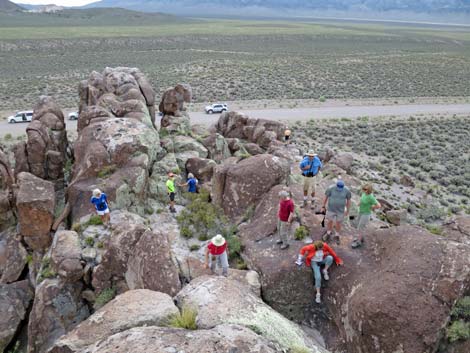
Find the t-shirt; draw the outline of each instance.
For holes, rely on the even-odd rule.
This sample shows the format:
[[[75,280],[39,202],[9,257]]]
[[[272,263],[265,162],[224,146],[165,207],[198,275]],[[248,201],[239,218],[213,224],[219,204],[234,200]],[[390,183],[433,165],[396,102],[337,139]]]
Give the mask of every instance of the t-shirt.
[[[188,180],[188,192],[192,193],[196,193],[197,189],[197,184],[198,182],[196,178],[191,178],[189,179]]]
[[[92,204],[94,204],[97,211],[103,211],[107,209],[108,208],[107,201],[107,197],[105,193],[101,193],[100,197],[98,198],[97,198],[93,196],[90,201],[91,201]]]
[[[290,214],[294,212],[294,204],[292,200],[290,199],[280,200],[279,212],[278,213],[279,219],[283,222],[287,222]]]
[[[317,262],[319,262],[323,261],[324,255],[324,254],[323,250],[316,250],[314,255],[312,259],[312,261]]]
[[[359,214],[370,215],[372,212],[372,206],[373,206],[379,203],[378,202],[374,196],[373,194],[362,193],[360,201],[359,210]]]
[[[166,188],[167,186],[168,193],[172,193],[176,191],[175,190],[174,180],[168,179],[166,183]]]
[[[352,195],[350,191],[346,186],[341,189],[337,188],[337,186],[333,185],[326,190],[325,194],[328,198],[327,210],[331,212],[338,213],[342,213],[345,211],[346,201],[350,199]]]
[[[209,253],[212,255],[220,255],[225,251],[227,247],[227,243],[225,243],[221,246],[215,246],[211,241],[208,245]]]
[[[318,172],[320,167],[322,167],[322,164],[318,156],[314,156],[312,161],[310,161],[308,156],[305,156],[301,163],[300,162],[300,167],[304,176],[308,173],[313,173],[315,176]],[[307,170],[302,170],[304,168],[308,166],[310,166],[311,167]]]

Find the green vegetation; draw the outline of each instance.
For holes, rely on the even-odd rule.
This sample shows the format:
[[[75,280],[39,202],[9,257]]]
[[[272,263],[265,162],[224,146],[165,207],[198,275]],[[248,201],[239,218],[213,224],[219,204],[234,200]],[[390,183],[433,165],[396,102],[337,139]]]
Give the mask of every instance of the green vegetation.
[[[425,224],[425,228],[431,233],[437,235],[442,235],[442,231],[443,233],[442,227],[437,225],[433,225]]]
[[[108,177],[114,173],[117,169],[118,168],[114,165],[109,165],[111,166],[106,166],[98,172],[97,177],[103,179]]]
[[[470,320],[470,296],[466,296],[457,301],[451,312],[452,317],[458,317],[462,318],[466,320]]]
[[[81,224],[77,222],[78,223],[73,223],[71,227],[71,230],[76,232],[79,233],[82,231],[82,226]]]
[[[38,278],[38,283],[42,282],[43,280],[48,278],[52,278],[56,276],[56,273],[53,271],[51,263],[50,258],[45,256],[42,260],[41,265],[41,267]]]
[[[113,299],[116,295],[116,290],[113,286],[112,288],[107,288],[102,291],[97,295],[96,300],[94,304],[94,309],[97,310]]]
[[[309,234],[309,231],[307,227],[303,226],[300,226],[295,230],[294,234],[294,238],[297,240],[302,240],[306,238]]]
[[[181,312],[171,317],[169,321],[168,326],[192,330],[196,330],[197,328],[196,320],[197,316],[197,310],[188,306],[184,306],[181,310]]]
[[[12,140],[13,137],[11,133],[8,133],[4,135],[4,139],[5,141],[9,141]]]
[[[294,346],[290,348],[289,353],[310,353],[311,351],[307,348],[303,346]]]
[[[196,244],[194,244],[190,246],[190,251],[196,251],[200,249],[200,245]]]
[[[85,228],[90,225],[103,225],[103,222],[100,216],[96,215],[92,215],[88,221],[84,224],[83,223],[84,228]]]
[[[21,21],[0,17],[0,36],[9,49],[0,51],[3,71],[0,84],[9,88],[0,94],[0,110],[14,110],[21,106],[33,106],[38,95],[46,92],[56,98],[59,105],[66,107],[76,107],[76,83],[94,70],[100,71],[107,66],[138,66],[155,86],[158,98],[166,88],[178,82],[188,82],[192,87],[196,102],[264,99],[316,99],[323,100],[351,98],[412,97],[433,97],[470,96],[469,78],[470,66],[470,30],[463,28],[450,29],[376,24],[355,24],[336,21],[327,22],[273,21],[239,21],[231,20],[189,21],[177,19],[158,20],[130,17],[110,23],[110,19],[102,15],[98,20],[76,19],[71,14],[59,19],[54,15],[47,15],[42,22],[35,15]],[[35,42],[35,56],[28,55],[31,41]]]
[[[94,246],[95,241],[93,236],[88,236],[85,240],[85,244],[90,247]]]
[[[466,296],[457,301],[451,312],[452,320],[449,327],[447,329],[447,336],[449,341],[453,342],[461,340],[470,340],[470,296]]]

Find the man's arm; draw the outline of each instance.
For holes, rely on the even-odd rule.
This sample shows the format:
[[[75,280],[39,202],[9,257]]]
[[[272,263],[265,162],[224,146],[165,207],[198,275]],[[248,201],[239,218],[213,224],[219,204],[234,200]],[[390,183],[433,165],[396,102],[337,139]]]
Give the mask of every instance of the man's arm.
[[[322,209],[326,209],[326,207],[328,200],[328,196],[325,196],[322,207]]]
[[[205,268],[208,268],[208,264],[209,250],[210,249],[206,248],[205,257]]]
[[[350,207],[351,203],[351,198],[349,198],[348,200],[347,198],[346,206],[345,215],[349,214]]]

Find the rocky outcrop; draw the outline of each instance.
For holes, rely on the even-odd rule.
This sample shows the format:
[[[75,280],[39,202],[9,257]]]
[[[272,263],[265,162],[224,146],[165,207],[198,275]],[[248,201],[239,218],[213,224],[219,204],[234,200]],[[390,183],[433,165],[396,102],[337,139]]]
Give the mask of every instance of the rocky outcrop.
[[[118,296],[103,307],[69,333],[59,339],[48,353],[66,353],[79,352],[87,347],[108,337],[131,328],[145,326],[163,326],[167,324],[170,317],[178,313],[178,309],[174,304],[172,298],[166,294],[149,290],[141,289],[137,290],[132,290]],[[133,347],[134,352],[138,347]]]
[[[50,244],[52,239],[50,235],[50,232],[54,217],[55,201],[54,185],[50,182],[39,178],[29,173],[23,172],[18,175],[18,184],[19,188],[16,200],[16,205],[18,212],[18,218],[20,229],[20,233],[24,238],[27,244],[35,250],[39,250],[47,248]]]
[[[181,307],[185,306],[194,307],[198,313],[196,320],[198,328],[209,329],[222,324],[238,324],[251,329],[273,343],[278,350],[287,350],[293,347],[304,347],[313,352],[325,352],[327,351],[311,338],[298,326],[288,320],[265,304],[260,298],[248,291],[246,287],[238,282],[227,279],[210,276],[202,276],[189,283],[176,297],[177,304]]]
[[[470,246],[470,216],[466,215],[461,215],[450,220],[443,225],[443,235],[448,239],[462,243]]]
[[[88,317],[89,313],[88,308],[83,301],[81,297],[82,285],[78,282],[71,284],[65,283],[61,280],[57,279],[46,279],[36,287],[34,304],[29,318],[28,331],[28,353],[40,353],[47,352],[58,338],[72,329],[79,323]]]
[[[0,283],[11,283],[18,280],[27,262],[26,257],[27,257],[27,253],[15,231],[11,230],[0,233]]]
[[[240,217],[249,207],[253,207],[272,186],[286,182],[290,172],[290,168],[289,163],[285,159],[266,154],[262,154],[256,156],[250,157],[235,164],[220,165],[216,169],[213,182],[212,191],[213,201],[224,210],[225,214],[231,217]]]
[[[0,231],[4,230],[11,226],[15,223],[14,207],[13,192],[14,176],[7,156],[0,147]]]
[[[166,234],[153,232],[143,225],[145,220],[135,215],[113,226],[114,230],[106,243],[101,263],[94,269],[92,282],[93,286],[98,293],[105,289],[114,287],[121,293],[131,289],[145,288],[157,290],[173,296],[180,288],[180,284],[176,266],[172,262],[168,240]]]
[[[41,96],[34,109],[32,121],[28,126],[26,130],[27,136],[27,144],[21,143],[15,148],[15,158],[19,162],[14,170],[16,175],[22,172],[29,172],[40,178],[53,181],[64,177],[63,172],[66,160],[67,140],[64,116],[60,108],[51,97],[45,96]]]
[[[397,226],[406,223],[407,215],[407,211],[405,210],[390,210],[385,213],[387,220],[392,224]]]
[[[3,352],[15,335],[21,322],[26,318],[26,314],[33,295],[32,291],[27,280],[22,281],[11,284],[0,284],[0,311],[1,315],[0,324],[0,351]]]
[[[351,170],[354,159],[352,155],[348,153],[341,153],[334,155],[330,161],[330,163],[334,164],[346,171],[349,175],[351,172]]]
[[[89,201],[92,189],[99,187],[106,193],[113,208],[124,208],[143,213],[150,169],[161,149],[157,132],[152,126],[152,110],[147,106],[152,104],[151,94],[144,86],[146,81],[138,69],[122,68],[106,68],[102,74],[93,72],[87,81],[83,81],[80,86],[80,102],[79,135],[74,145],[75,162],[70,186],[68,192],[68,198],[74,222],[90,212]]]
[[[212,179],[215,169],[217,165],[216,162],[210,159],[196,157],[194,158],[189,158],[187,161],[185,166],[187,173],[192,173],[200,182],[204,183],[208,182]]]
[[[231,153],[228,144],[226,140],[222,135],[217,133],[213,133],[202,140],[202,144],[206,147],[209,152],[209,158],[219,163],[228,158],[231,157]]]
[[[182,112],[186,110],[184,106],[184,102],[189,103],[192,97],[192,91],[190,86],[186,84],[179,84],[172,88],[168,88],[164,93],[161,99],[159,106],[159,111],[163,113],[164,117],[167,116],[180,116]],[[164,122],[162,120],[162,126],[166,127]]]
[[[83,267],[81,263],[81,248],[79,238],[77,233],[73,231],[58,231],[55,235],[51,248],[51,253],[50,257],[51,263],[54,273],[56,273],[65,281],[72,283],[79,280],[83,275]]]

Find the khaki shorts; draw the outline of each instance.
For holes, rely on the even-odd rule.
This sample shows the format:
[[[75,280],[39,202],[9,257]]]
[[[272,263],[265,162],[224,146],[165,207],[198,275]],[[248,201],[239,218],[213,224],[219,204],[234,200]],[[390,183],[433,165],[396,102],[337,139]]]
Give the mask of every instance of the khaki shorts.
[[[358,219],[357,229],[360,230],[365,229],[367,226],[370,220],[371,215],[365,214],[361,214],[363,215],[359,215],[359,221]]]
[[[313,194],[316,190],[316,176],[310,177],[305,177],[304,175],[303,180],[304,178],[303,185],[303,190],[307,192],[311,189]]]
[[[326,219],[330,221],[335,221],[339,223],[342,223],[344,219],[344,212],[339,213],[330,211],[327,211],[326,214]]]

